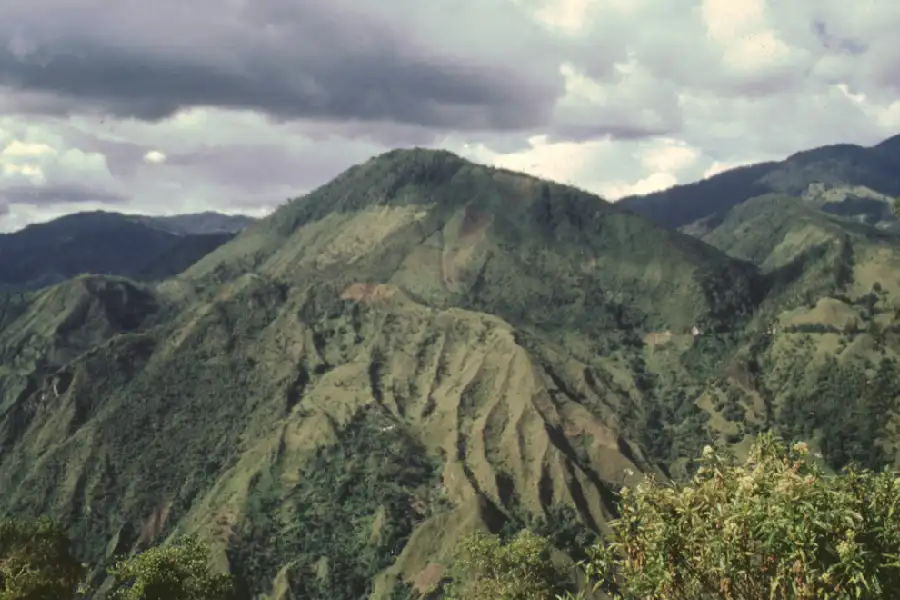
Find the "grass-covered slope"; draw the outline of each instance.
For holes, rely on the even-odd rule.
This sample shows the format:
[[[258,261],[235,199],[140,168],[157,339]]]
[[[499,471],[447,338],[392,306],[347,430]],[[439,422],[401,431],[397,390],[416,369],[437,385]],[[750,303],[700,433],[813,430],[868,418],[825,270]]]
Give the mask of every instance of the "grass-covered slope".
[[[900,349],[897,326],[900,291],[896,274],[900,271],[900,238],[890,227],[844,212],[823,210],[823,206],[846,199],[846,192],[833,188],[795,197],[773,194],[755,197],[732,208],[702,239],[733,256],[757,264],[769,282],[769,295],[757,310],[754,324],[744,333],[738,349],[729,359],[721,380],[697,401],[711,415],[711,422],[731,440],[747,442],[743,434],[774,427],[791,436],[816,441],[832,468],[855,461],[874,468],[896,463],[900,457],[900,430],[897,425],[899,387],[897,362]],[[884,198],[872,198],[882,206]]]
[[[497,318],[455,309],[433,311],[383,289],[384,299],[348,292],[343,299],[331,289],[291,297],[283,287],[251,275],[229,286],[217,300],[185,311],[172,326],[118,332],[102,315],[103,299],[88,297],[99,308],[72,333],[77,340],[95,340],[93,349],[44,366],[12,365],[3,416],[0,470],[4,510],[17,514],[48,512],[68,521],[80,552],[97,559],[152,541],[178,527],[211,536],[242,580],[253,589],[319,590],[311,597],[361,597],[384,568],[380,586],[390,588],[396,575],[412,579],[447,550],[455,532],[482,525],[500,528],[513,505],[537,512],[560,502],[579,508],[588,524],[601,527],[610,513],[609,495],[626,469],[649,469],[639,450],[630,448],[604,413],[604,404],[625,399],[614,392],[566,389],[571,374],[541,367],[515,339],[515,331]],[[55,321],[27,323],[25,315],[8,328],[19,338],[59,329]],[[581,379],[585,365],[560,362]]]

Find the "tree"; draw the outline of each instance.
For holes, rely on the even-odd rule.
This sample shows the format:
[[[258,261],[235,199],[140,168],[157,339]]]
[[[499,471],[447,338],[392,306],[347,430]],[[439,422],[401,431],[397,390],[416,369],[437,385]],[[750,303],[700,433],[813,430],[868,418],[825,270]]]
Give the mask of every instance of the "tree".
[[[724,599],[728,600],[795,599],[892,598],[900,588],[900,480],[888,471],[877,473],[847,469],[839,475],[828,475],[808,454],[807,445],[799,442],[789,449],[770,433],[758,438],[743,466],[722,458],[707,445],[696,476],[686,485],[670,485],[649,480],[631,490],[623,488],[619,519],[612,524],[616,539],[610,545],[595,544],[583,566],[595,589],[608,593],[614,598],[633,600]]]
[[[212,574],[209,570],[209,548],[192,536],[171,545],[155,547],[118,563],[108,571],[114,582],[111,597],[116,600],[230,600],[234,598],[233,582],[229,574]]]
[[[448,588],[445,597],[449,600],[544,600],[565,593],[570,584],[567,570],[555,564],[551,558],[552,547],[547,540],[527,530],[523,530],[506,544],[502,543],[499,536],[477,533],[463,538],[458,546],[451,572],[454,581]]]
[[[5,519],[0,522],[0,600],[65,600],[73,598],[86,572],[86,568],[72,556],[69,540],[64,530],[47,518],[35,520]]]

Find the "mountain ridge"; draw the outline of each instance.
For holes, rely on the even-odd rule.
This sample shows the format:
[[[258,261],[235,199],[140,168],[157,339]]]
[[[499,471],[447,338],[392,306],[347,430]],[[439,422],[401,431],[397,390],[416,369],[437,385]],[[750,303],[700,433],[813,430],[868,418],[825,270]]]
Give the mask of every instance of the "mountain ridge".
[[[705,219],[718,222],[729,209],[753,197],[769,193],[778,193],[790,196],[799,196],[812,184],[861,186],[892,197],[900,196],[900,177],[898,173],[900,134],[872,146],[863,146],[852,144],[833,144],[797,152],[780,161],[763,162],[731,169],[696,182],[676,185],[668,189],[640,196],[630,196],[620,199],[618,203],[627,209],[674,228],[684,227]]]
[[[99,211],[66,215],[46,223],[32,224],[14,233],[0,234],[0,286],[9,289],[34,289],[57,283],[84,273],[106,273],[141,278],[164,278],[179,272],[219,245],[231,239],[236,232],[228,230],[245,226],[246,219],[224,215],[220,218],[211,213],[160,218]]]

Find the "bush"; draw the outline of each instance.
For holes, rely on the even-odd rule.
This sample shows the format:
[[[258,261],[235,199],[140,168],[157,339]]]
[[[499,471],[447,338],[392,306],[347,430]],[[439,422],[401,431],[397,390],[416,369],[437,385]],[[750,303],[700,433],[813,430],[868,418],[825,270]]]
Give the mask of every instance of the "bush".
[[[504,545],[499,536],[476,533],[460,541],[451,574],[454,580],[447,588],[445,598],[449,600],[545,600],[566,592],[569,585],[568,571],[554,564],[551,558],[552,547],[547,540],[527,530],[523,531]]]
[[[235,595],[230,575],[210,573],[208,565],[209,555],[208,548],[192,536],[175,544],[156,547],[117,563],[109,572],[114,582],[114,590],[110,597],[116,600],[232,600]]]
[[[65,531],[47,517],[34,520],[6,519],[0,521],[0,600],[72,600],[77,593],[86,594],[93,592],[84,580],[88,572],[87,566],[74,559],[70,551],[70,541]],[[109,598],[120,600],[233,600],[235,596],[231,578],[228,574],[211,574],[208,568],[208,547],[192,536],[175,544],[153,548],[117,563],[109,572],[113,586]]]
[[[892,474],[847,469],[840,475],[829,475],[809,457],[806,445],[798,442],[789,451],[772,434],[758,438],[744,466],[723,460],[709,447],[705,448],[697,475],[686,485],[661,484],[650,480],[632,490],[622,489],[621,518],[613,524],[616,542],[605,546],[597,543],[583,565],[588,576],[597,582],[593,587],[620,599],[707,599],[754,600],[762,598],[793,599],[891,598],[900,588],[900,481]]]
[[[7,519],[0,521],[0,600],[64,600],[74,598],[79,584],[86,573],[86,568],[71,555],[70,542],[64,531],[47,518],[34,521]]]

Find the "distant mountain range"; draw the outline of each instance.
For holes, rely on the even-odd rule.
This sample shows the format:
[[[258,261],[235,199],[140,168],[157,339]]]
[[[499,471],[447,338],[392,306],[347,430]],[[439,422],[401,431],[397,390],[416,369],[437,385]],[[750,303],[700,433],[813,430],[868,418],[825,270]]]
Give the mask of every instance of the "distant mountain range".
[[[0,235],[0,289],[33,289],[60,282],[80,274],[104,274],[121,275],[138,279],[162,278],[176,274],[212,250],[228,240],[254,220],[250,217],[208,213],[158,217],[131,215],[99,211],[67,215],[49,222],[30,225],[19,231]]]
[[[884,197],[893,198],[900,195],[900,136],[895,136],[871,147],[846,144],[829,145],[797,153],[782,161],[755,164],[726,171],[698,182],[675,186],[666,190],[646,195],[622,198],[617,205],[671,227],[680,228],[695,226],[711,227],[720,222],[731,208],[751,198],[770,193],[792,196],[804,196],[824,203],[829,212],[883,220]]]

